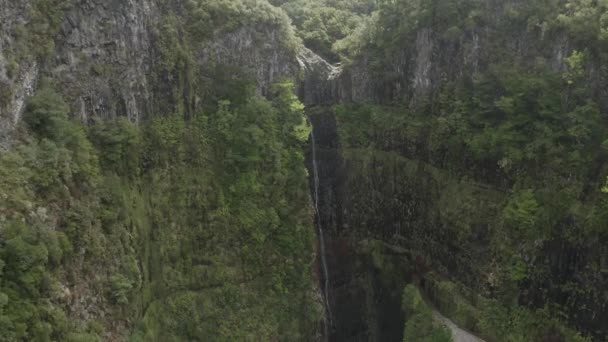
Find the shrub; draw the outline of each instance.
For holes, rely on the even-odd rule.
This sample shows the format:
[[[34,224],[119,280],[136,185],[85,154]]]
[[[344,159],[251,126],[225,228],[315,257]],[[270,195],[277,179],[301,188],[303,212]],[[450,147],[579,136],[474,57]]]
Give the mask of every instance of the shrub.
[[[121,304],[128,304],[129,300],[129,295],[133,287],[131,281],[124,276],[120,274],[111,277],[110,280],[111,297],[114,303]]]

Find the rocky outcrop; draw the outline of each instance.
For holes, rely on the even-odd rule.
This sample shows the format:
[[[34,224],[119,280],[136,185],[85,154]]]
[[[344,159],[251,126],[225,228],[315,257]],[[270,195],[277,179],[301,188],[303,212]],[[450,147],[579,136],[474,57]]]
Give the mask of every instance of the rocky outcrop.
[[[446,84],[466,78],[474,78],[487,70],[493,64],[498,64],[508,59],[518,62],[528,67],[539,66],[547,66],[556,73],[567,72],[566,60],[575,50],[582,51],[588,50],[584,42],[573,42],[565,31],[558,29],[548,30],[546,22],[532,26],[525,21],[510,23],[509,12],[517,1],[487,1],[479,12],[488,14],[488,19],[473,24],[466,24],[471,18],[461,18],[456,21],[458,25],[447,30],[432,26],[420,27],[410,34],[409,38],[400,42],[384,55],[378,53],[379,46],[371,46],[356,57],[352,64],[344,68],[334,91],[341,102],[364,103],[368,102],[381,103],[402,102],[414,105],[426,97],[434,94]],[[593,56],[589,56],[585,68],[586,77],[596,92],[596,99],[604,109],[608,109],[608,80],[606,74],[601,72],[601,62]],[[502,51],[506,59],[494,60],[496,50]]]
[[[374,141],[360,149],[341,146],[337,136],[341,124],[348,125],[353,123],[337,122],[330,108],[324,107],[310,112],[316,134],[322,187],[320,209],[326,236],[331,284],[330,295],[335,328],[334,341],[397,340],[398,334],[378,339],[379,328],[374,323],[379,313],[397,310],[386,302],[387,297],[399,300],[377,268],[369,264],[370,255],[361,249],[361,240],[374,239],[406,248],[438,272],[453,278],[477,292],[490,297],[495,289],[488,290],[496,275],[487,264],[492,235],[488,228],[500,212],[512,189],[503,175],[496,171],[496,163],[481,166],[466,164],[457,166],[443,160],[433,162],[427,152],[432,139],[423,131],[408,131],[409,137],[384,138],[382,130],[367,138]],[[431,26],[418,28],[386,53],[373,45],[332,77],[329,67],[308,57],[307,69],[316,71],[318,81],[309,81],[303,96],[305,104],[321,106],[342,103],[409,104],[411,108],[436,101],[435,97],[445,86],[458,82],[471,82],[488,71],[493,64],[517,63],[527,70],[549,69],[558,75],[570,72],[567,60],[575,51],[587,51],[583,74],[593,92],[593,98],[604,114],[608,109],[608,78],[592,48],[586,50],[585,42],[574,42],[563,29],[548,30],[545,23],[530,25],[527,19],[515,18],[516,23],[508,22],[507,7],[516,1],[487,1],[483,12],[488,15],[487,21],[449,32]],[[543,281],[552,282],[553,290],[545,290],[546,283],[522,283],[521,303],[533,307],[547,302],[567,306],[570,326],[589,334],[606,334],[600,323],[607,316],[605,300],[598,300],[606,278],[589,271],[590,259],[603,265],[603,247],[596,245],[588,251],[563,239],[558,232],[540,253],[538,265],[548,265],[550,272]],[[555,286],[568,281],[586,286],[591,294],[566,294]],[[468,231],[461,236],[454,233],[462,222],[457,221],[459,216],[466,216]],[[398,272],[412,272],[407,262],[398,263]],[[563,223],[569,227],[555,230],[581,229],[573,223]],[[458,174],[458,168],[466,170],[466,174]],[[455,198],[466,199],[454,205]],[[389,150],[377,145],[390,144]]]
[[[34,90],[36,81],[41,77],[46,77],[54,83],[71,106],[74,116],[84,121],[93,117],[110,118],[125,116],[133,121],[137,121],[152,110],[149,105],[152,96],[148,78],[155,54],[153,46],[154,28],[161,15],[153,0],[113,2],[86,0],[78,1],[65,12],[58,33],[50,32],[48,39],[56,41],[54,52],[47,56],[22,55],[16,56],[16,29],[29,21],[28,8],[37,2],[33,1],[7,1],[0,2],[1,19],[0,34],[4,39],[0,42],[0,88],[10,100],[0,104],[3,130],[0,134],[5,137],[18,120],[25,100]],[[12,76],[7,68],[10,64],[19,74]]]
[[[297,58],[304,78],[300,84],[299,94],[302,102],[307,106],[330,105],[337,103],[338,95],[336,85],[343,69],[339,66],[335,66],[330,64],[322,58],[307,48],[303,47],[300,50]]]
[[[28,63],[22,66],[20,73],[18,63],[10,54],[11,49],[15,44],[15,36],[17,28],[24,23],[27,17],[27,1],[18,1],[0,0],[0,149],[8,148],[8,136],[20,118],[23,109],[25,98],[32,93],[38,74],[38,65],[35,63]]]
[[[144,120],[147,116],[168,114],[173,110],[167,100],[169,88],[176,87],[179,80],[162,74],[162,58],[160,50],[159,25],[168,14],[166,6],[174,6],[177,13],[180,9],[179,3],[161,6],[159,2],[151,0],[110,2],[95,0],[79,0],[66,11],[58,32],[49,39],[55,40],[55,49],[51,55],[37,61],[11,60],[11,48],[15,46],[15,31],[20,24],[28,21],[27,8],[35,1],[31,0],[16,3],[8,0],[0,0],[0,131],[0,136],[6,145],[8,134],[19,119],[25,100],[35,89],[36,81],[42,77],[51,79],[71,107],[73,116],[86,123],[94,118],[107,119],[126,117],[133,122]],[[242,26],[232,30],[217,30],[211,38],[192,47],[197,70],[196,81],[203,83],[212,76],[207,73],[220,64],[239,71],[230,77],[250,77],[255,85],[258,94],[268,95],[273,82],[283,79],[294,79],[299,76],[300,66],[297,57],[297,47],[289,45],[275,22],[268,25]],[[196,110],[205,95],[205,89],[197,89],[189,101],[188,110]],[[18,74],[12,75],[10,69],[14,63],[18,63]]]
[[[330,299],[334,315],[333,337],[337,340],[389,340],[392,333],[401,329],[402,319],[398,303],[402,279],[387,278],[376,273],[388,268],[377,266],[360,242],[371,238],[407,246],[403,237],[422,242],[417,247],[442,264],[442,271],[467,275],[469,261],[484,254],[447,235],[439,202],[451,194],[442,189],[458,192],[465,188],[477,199],[500,197],[491,186],[489,191],[475,182],[460,182],[457,176],[436,175],[443,171],[425,163],[419,155],[411,155],[411,160],[382,155],[346,160],[338,142],[337,124],[329,106],[342,102],[377,103],[405,102],[413,106],[437,92],[444,84],[481,74],[495,61],[488,52],[499,46],[525,64],[543,63],[558,73],[566,70],[565,60],[577,47],[562,33],[549,34],[541,27],[530,30],[523,26],[507,35],[495,29],[503,19],[506,1],[487,1],[487,12],[495,16],[491,23],[477,24],[449,35],[430,27],[419,28],[391,51],[389,58],[379,61],[371,51],[365,51],[346,67],[331,65],[308,49],[285,42],[285,37],[272,25],[243,25],[227,30],[213,31],[210,38],[189,45],[195,66],[194,81],[213,84],[216,65],[228,66],[228,81],[240,81],[240,77],[250,77],[259,95],[268,96],[273,82],[284,79],[298,80],[298,92],[303,103],[310,108],[321,107],[319,112],[310,112],[319,140],[319,165],[322,190],[320,202],[321,219],[328,230],[328,259],[332,286]],[[154,0],[127,0],[123,1],[77,0],[66,11],[58,31],[49,38],[55,42],[54,52],[50,56],[19,60],[14,53],[18,29],[29,21],[28,7],[36,0],[0,0],[0,148],[7,148],[10,134],[19,121],[28,97],[34,93],[38,82],[44,78],[49,78],[71,106],[72,115],[82,121],[125,117],[134,122],[142,121],[154,115],[168,114],[178,109],[171,101],[172,91],[189,102],[184,111],[199,110],[209,91],[202,86],[183,96],[179,78],[162,69],[163,65],[159,27],[173,5],[179,14],[179,1],[169,4]],[[592,59],[586,64],[586,72],[601,106],[608,109],[608,83],[599,71],[602,66]],[[408,275],[410,265],[395,260],[395,274]],[[463,282],[474,283],[477,279],[464,277]],[[497,208],[480,206],[486,213]],[[483,243],[487,235],[476,237]]]
[[[253,85],[259,95],[270,96],[272,84],[281,80],[294,80],[300,76],[300,65],[297,58],[298,45],[289,41],[276,22],[240,25],[215,31],[196,42],[180,42],[189,48],[188,56],[193,61],[191,80],[199,84],[192,89],[182,89],[180,76],[164,70],[161,26],[165,17],[179,13],[178,1],[168,5],[156,0],[103,1],[99,0],[77,0],[63,13],[61,23],[48,39],[54,42],[53,52],[47,55],[27,54],[17,54],[17,31],[30,20],[28,9],[36,0],[13,1],[0,0],[0,151],[10,148],[11,136],[20,120],[28,99],[41,83],[51,83],[69,105],[72,117],[86,123],[96,120],[112,120],[121,116],[133,122],[143,122],[154,116],[172,114],[177,110],[172,95],[189,92],[188,105],[180,115],[201,109],[215,87],[231,88],[231,84],[220,84],[214,73],[219,69],[225,70],[224,80],[240,84]],[[72,274],[77,274],[75,281],[63,289],[70,319],[85,321],[101,317],[113,325],[104,338],[108,340],[119,340],[128,334],[137,317],[121,320],[104,303],[97,287],[99,279],[78,271],[87,268],[84,261],[73,264]],[[95,264],[101,274],[111,271]],[[171,6],[176,6],[173,14]]]
[[[260,95],[265,96],[269,95],[273,83],[282,80],[293,80],[298,76],[299,68],[295,50],[290,47],[284,45],[281,34],[271,27],[257,29],[250,27],[243,27],[235,31],[218,35],[210,43],[205,45],[197,54],[197,60],[201,67],[220,64],[238,67],[247,75],[252,76],[256,87],[256,92]]]
[[[150,0],[113,2],[86,0],[78,3],[67,13],[56,38],[56,51],[46,64],[45,72],[60,85],[64,96],[71,105],[74,115],[85,122],[93,117],[112,119],[121,116],[125,116],[135,123],[152,111],[151,105],[152,91],[149,78],[157,52],[154,50],[155,26],[162,16],[155,2]]]

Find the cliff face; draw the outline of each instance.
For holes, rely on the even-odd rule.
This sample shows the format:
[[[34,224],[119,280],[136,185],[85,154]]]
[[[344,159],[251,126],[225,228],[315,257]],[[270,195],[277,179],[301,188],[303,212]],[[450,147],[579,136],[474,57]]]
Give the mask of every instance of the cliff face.
[[[15,44],[14,37],[16,27],[25,20],[26,14],[27,2],[18,2],[2,1],[0,9],[0,19],[1,17],[0,29],[2,33],[2,39],[0,39],[0,101],[1,105],[0,137],[1,135],[0,143],[6,144],[6,136],[19,120],[24,104],[25,98],[30,95],[33,91],[38,72],[38,67],[36,63],[25,67],[26,71],[16,74],[14,64],[8,59],[6,55],[11,46]]]
[[[53,38],[56,45],[54,54],[44,62],[42,73],[56,82],[68,101],[75,117],[85,122],[93,118],[111,119],[118,117],[126,117],[135,123],[145,116],[145,113],[154,113],[153,98],[158,95],[153,92],[151,75],[155,61],[158,57],[155,29],[162,16],[156,2],[146,0],[109,2],[99,1],[83,1],[75,3],[66,13],[58,33]]]
[[[318,146],[326,174],[323,219],[328,235],[330,260],[340,260],[330,266],[334,311],[345,315],[337,319],[336,340],[378,340],[378,334],[400,324],[385,318],[384,331],[375,323],[380,313],[398,309],[389,304],[399,297],[400,286],[412,278],[422,284],[441,309],[452,313],[460,323],[494,341],[508,337],[486,330],[488,322],[477,318],[485,305],[484,299],[505,296],[532,310],[547,306],[575,328],[602,341],[607,333],[600,322],[607,318],[605,289],[606,248],[596,242],[606,237],[605,229],[596,230],[595,215],[604,209],[600,189],[606,169],[604,153],[598,150],[603,135],[588,141],[584,152],[578,152],[577,171],[555,170],[560,156],[544,157],[545,150],[536,150],[535,161],[523,162],[510,169],[512,161],[499,144],[491,146],[496,155],[475,156],[476,141],[469,137],[479,129],[489,131],[481,140],[493,144],[494,125],[516,113],[491,108],[503,98],[529,95],[537,90],[520,88],[520,93],[510,94],[504,83],[494,88],[487,106],[483,87],[509,79],[508,73],[539,74],[558,85],[549,92],[540,91],[532,97],[540,101],[557,96],[567,108],[573,92],[566,83],[587,85],[584,99],[598,105],[597,112],[585,114],[586,118],[602,116],[593,126],[602,131],[608,106],[608,74],[603,66],[606,59],[605,43],[578,37],[556,22],[560,9],[551,12],[548,4],[539,6],[548,13],[528,12],[523,1],[486,1],[475,12],[464,9],[442,18],[438,8],[430,9],[430,18],[398,33],[390,23],[391,13],[385,14],[380,25],[370,28],[372,38],[332,82],[330,96],[341,106],[310,111],[315,125],[320,127]],[[521,193],[533,193],[549,219],[541,222],[543,233],[531,238],[520,233],[523,225],[510,225],[506,217]],[[525,125],[512,124],[512,140],[539,141],[549,134],[527,128],[546,120],[536,117]],[[475,307],[451,300],[446,278],[472,291],[467,297]],[[366,242],[379,240],[386,250],[378,253],[393,260],[380,267]],[[573,55],[585,53],[577,81],[567,81],[573,74]],[[514,272],[509,263],[520,263],[521,275],[513,276],[516,280],[500,280]],[[558,334],[552,323],[534,340]],[[404,276],[399,280],[382,273],[397,267]],[[568,110],[555,106],[556,120],[566,120]],[[406,27],[408,11],[394,14],[397,21]],[[544,110],[532,107],[523,117],[531,117]],[[569,196],[569,203],[557,210],[549,208],[561,206],[561,196]],[[495,74],[504,65],[514,66],[510,72]],[[531,146],[521,145],[513,153],[526,153]],[[473,116],[480,100],[483,114]],[[436,7],[454,2],[447,1],[427,6]],[[565,131],[575,126],[567,124],[565,128],[550,128]],[[511,310],[502,301],[500,310]],[[442,276],[428,276],[431,269]],[[320,104],[332,103],[332,99],[323,99]],[[523,76],[515,84],[526,84]],[[585,207],[584,213],[572,208]],[[397,340],[400,332],[390,338]]]
[[[484,20],[456,13],[451,18],[437,18],[435,22],[423,24],[397,40],[387,49],[371,41],[368,49],[363,48],[346,69],[333,89],[340,101],[360,103],[371,102],[378,103],[405,102],[413,104],[441,89],[445,84],[467,78],[475,78],[497,62],[496,51],[502,51],[505,60],[521,63],[530,67],[545,65],[558,74],[565,72],[568,66],[565,59],[575,50],[583,50],[589,47],[587,42],[574,41],[564,30],[549,30],[547,21],[553,20],[557,17],[531,18],[527,22],[526,12],[518,12],[523,5],[518,1],[484,1],[476,11],[485,15]],[[608,105],[606,85],[608,81],[599,58],[595,55],[587,61],[585,70],[586,78],[595,90],[595,95],[605,109]],[[514,23],[512,19],[518,15],[522,16]],[[462,12],[469,10],[463,5]],[[544,4],[548,9],[551,4]]]
[[[602,115],[608,107],[608,79],[600,49],[573,38],[563,29],[549,30],[546,22],[527,14],[512,15],[524,1],[486,1],[476,13],[444,18],[437,16],[386,38],[390,32],[373,32],[379,40],[366,42],[352,63],[340,67],[329,64],[313,52],[300,46],[281,16],[274,17],[264,8],[255,15],[221,1],[222,6],[189,7],[194,2],[149,0],[110,1],[92,0],[0,0],[0,148],[8,149],[29,97],[43,84],[51,83],[68,105],[71,118],[87,123],[125,118],[131,123],[150,122],[176,113],[199,122],[190,132],[169,119],[156,122],[150,140],[159,151],[148,150],[131,172],[149,171],[140,183],[124,186],[126,194],[102,194],[94,202],[125,202],[125,221],[117,254],[135,252],[140,258],[128,264],[134,274],[132,283],[116,282],[116,293],[137,286],[137,310],[117,313],[98,288],[99,279],[86,279],[80,283],[62,279],[65,305],[77,319],[103,318],[107,339],[125,338],[143,315],[144,340],[166,329],[186,330],[194,336],[217,333],[216,326],[181,328],[179,320],[156,326],[168,304],[172,315],[189,315],[208,323],[226,312],[214,310],[229,301],[238,313],[231,320],[252,319],[250,311],[237,311],[259,299],[254,295],[241,302],[230,302],[236,288],[246,288],[256,277],[232,265],[239,262],[221,248],[246,241],[261,242],[260,250],[243,249],[259,257],[272,246],[289,251],[302,246],[306,258],[307,238],[292,242],[288,237],[306,232],[307,200],[303,192],[293,191],[299,207],[297,229],[275,241],[246,225],[254,222],[265,229],[280,217],[293,215],[290,208],[282,207],[268,214],[270,218],[257,223],[259,209],[235,195],[264,201],[259,189],[279,185],[288,172],[278,172],[263,183],[249,184],[268,165],[280,165],[278,160],[265,161],[293,137],[277,139],[269,148],[259,137],[277,133],[266,123],[283,118],[281,104],[257,104],[255,116],[240,107],[233,111],[216,104],[227,98],[239,98],[252,84],[256,94],[271,98],[273,84],[284,79],[297,81],[297,92],[315,126],[321,182],[320,215],[326,234],[333,327],[329,334],[334,341],[399,340],[404,320],[399,301],[404,283],[416,280],[446,310],[457,309],[460,321],[473,330],[491,324],[478,318],[478,308],[443,298],[446,278],[482,296],[469,296],[475,303],[504,295],[500,276],[536,269],[508,284],[508,295],[528,308],[555,307],[576,328],[602,337],[606,315],[605,237],[586,224],[601,220],[602,201],[597,193],[606,165],[597,143],[582,144],[587,127],[583,125],[572,145],[591,146],[590,162],[577,173],[555,176],[546,169],[525,165],[509,169],[509,159],[475,158],[465,140],[470,132],[461,128],[468,107],[449,117],[450,105],[480,99],[470,93],[459,94],[454,84],[475,84],[504,60],[527,71],[541,69],[562,82],[573,69],[567,59],[582,50],[586,56],[581,75]],[[503,215],[516,193],[543,188],[546,203],[556,196],[550,188],[553,181],[565,189],[578,182],[586,184],[567,198],[576,198],[571,208],[553,208],[569,214],[553,221],[540,214],[533,219],[546,219],[549,232],[540,237],[512,236]],[[75,187],[63,207],[55,203],[54,229],[76,215],[78,224],[95,226],[96,212],[81,220],[70,198],[81,194]],[[136,137],[105,127],[95,138],[114,147]],[[83,278],[98,271],[107,279],[124,261],[114,260],[74,273]],[[290,145],[293,183],[299,185],[304,178],[296,148]],[[175,142],[175,131],[204,140],[191,151]],[[193,303],[210,311],[201,314],[183,310],[183,303]],[[201,224],[233,229],[226,235],[201,228]],[[228,180],[217,181],[229,167],[249,172],[231,174]],[[284,293],[284,283],[274,284],[269,299]],[[175,251],[188,249],[205,251],[193,258]],[[279,253],[266,261],[280,264],[286,259]],[[263,154],[246,150],[256,140]],[[208,302],[218,291],[226,301]],[[216,288],[233,283],[238,285],[223,292]],[[439,280],[428,276],[429,269],[441,275]],[[250,126],[237,128],[234,117]],[[149,214],[145,219],[129,216],[142,212]],[[543,131],[567,131],[559,125]],[[87,268],[87,260],[70,266]],[[163,190],[176,195],[165,201]],[[243,165],[263,164],[253,171]],[[541,146],[563,144],[560,139]],[[268,338],[278,338],[265,327]],[[130,155],[126,148],[117,155]],[[242,221],[229,221],[242,214]],[[211,111],[213,116],[196,117]],[[286,324],[279,329],[293,330]]]
[[[37,82],[42,78],[48,78],[55,84],[70,106],[73,117],[87,123],[94,119],[112,119],[124,116],[135,123],[148,117],[178,110],[179,102],[189,102],[184,105],[188,112],[198,111],[217,75],[213,74],[217,66],[233,69],[233,78],[252,78],[259,94],[267,95],[272,84],[278,80],[296,78],[300,69],[297,58],[297,48],[289,43],[277,23],[262,25],[245,25],[229,30],[218,28],[209,36],[188,47],[192,65],[187,66],[193,74],[186,80],[177,71],[167,67],[167,54],[174,53],[177,46],[167,41],[174,38],[185,44],[184,31],[169,37],[163,26],[168,17],[179,15],[187,10],[181,2],[167,3],[156,1],[102,1],[88,0],[68,2],[63,8],[57,29],[47,31],[42,39],[53,44],[52,52],[37,56],[31,51],[25,51],[19,46],[25,32],[31,30],[32,9],[46,1],[40,0],[16,2],[4,0],[0,3],[1,32],[0,51],[0,113],[2,118],[0,127],[4,144],[9,133],[18,121],[24,107],[25,99],[34,92]],[[188,81],[181,94],[173,96],[174,88],[183,87]]]
[[[342,68],[332,65],[316,54],[308,49],[303,48],[298,55],[298,61],[302,70],[303,78],[300,84],[299,96],[304,104],[308,106],[330,106],[337,103],[338,99],[336,91],[336,85],[342,73]]]
[[[263,2],[199,1],[0,0],[0,214],[0,339],[12,340],[42,338],[71,341],[86,338],[109,340],[238,340],[263,339],[310,340],[317,337],[320,317],[310,266],[314,233],[301,150],[306,133],[303,112],[289,84],[304,76],[298,55],[303,51],[283,13]],[[45,132],[37,131],[21,116],[36,111],[49,126]],[[43,256],[22,267],[16,264],[33,251],[8,248],[14,244],[37,250]],[[49,250],[57,252],[57,238],[66,243],[58,258],[47,258]],[[21,273],[32,277],[26,290]],[[51,183],[40,183],[47,174]],[[286,300],[287,293],[299,299]],[[38,238],[25,237],[31,231]],[[9,291],[12,286],[24,291]]]

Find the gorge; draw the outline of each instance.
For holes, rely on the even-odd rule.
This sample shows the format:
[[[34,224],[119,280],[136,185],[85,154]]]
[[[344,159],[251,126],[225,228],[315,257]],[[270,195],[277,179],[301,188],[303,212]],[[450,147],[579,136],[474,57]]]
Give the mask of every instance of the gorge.
[[[457,341],[451,322],[486,341],[605,341],[608,337],[608,198],[606,187],[608,167],[608,3],[604,0],[267,0],[0,0],[0,341]]]

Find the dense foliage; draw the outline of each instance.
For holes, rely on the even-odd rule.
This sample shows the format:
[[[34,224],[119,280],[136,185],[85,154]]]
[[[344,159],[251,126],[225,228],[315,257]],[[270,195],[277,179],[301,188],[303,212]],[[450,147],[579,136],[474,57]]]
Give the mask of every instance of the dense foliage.
[[[407,317],[404,331],[403,342],[415,341],[428,342],[452,342],[451,332],[434,318],[431,310],[424,301],[418,289],[412,285],[407,285],[403,292],[402,305]]]
[[[42,88],[29,102],[25,118],[28,132],[14,151],[2,154],[0,193],[1,270],[0,279],[0,341],[42,341],[51,340],[76,341],[95,340],[112,330],[100,316],[97,321],[68,320],[65,313],[73,307],[71,288],[86,292],[93,304],[92,315],[103,309],[133,319],[143,314],[143,320],[131,340],[248,340],[252,338],[300,340],[313,333],[318,312],[313,297],[310,273],[312,257],[312,233],[306,176],[301,149],[309,131],[291,84],[276,84],[272,103],[244,93],[236,106],[224,100],[215,111],[186,119],[176,115],[159,118],[140,128],[124,120],[94,124],[89,130],[67,119],[67,106],[51,87]]]
[[[299,36],[306,46],[330,62],[338,62],[340,58],[338,48],[340,41],[345,39],[358,30],[375,8],[375,0],[358,0],[354,1],[336,0],[270,0],[271,3],[282,8],[291,18]]]
[[[151,218],[155,226],[168,228],[154,230],[152,245],[162,251],[161,260],[173,266],[161,268],[162,278],[152,282],[153,295],[136,340],[207,340],[211,338],[222,340],[246,340],[259,337],[266,339],[303,339],[314,330],[315,311],[310,274],[312,235],[306,178],[300,146],[308,132],[302,112],[289,84],[278,84],[275,89],[274,103],[252,97],[239,106],[223,100],[213,115],[193,117],[186,126],[180,117],[171,117],[154,120],[146,137],[144,164],[151,180]]]
[[[491,341],[581,341],[606,339],[608,208],[605,185],[608,151],[605,89],[598,89],[608,78],[608,0],[481,1],[477,0],[165,0],[156,2],[163,13],[151,35],[158,57],[149,67],[155,112],[137,126],[125,119],[92,121],[88,127],[69,118],[70,108],[52,81],[42,80],[28,102],[12,150],[0,152],[0,341],[89,341],[125,339],[136,341],[308,341],[316,339],[323,307],[313,284],[314,240],[303,149],[310,131],[292,84],[280,81],[262,97],[254,93],[256,71],[225,65],[212,57],[200,64],[200,51],[212,45],[214,38],[236,33],[262,46],[270,36],[280,41],[280,54],[295,56],[301,42],[332,63],[344,62],[346,75],[362,65],[376,104],[343,104],[335,106],[343,176],[339,191],[347,190],[339,215],[348,216],[345,236],[400,245],[360,252],[374,259],[374,278],[393,277],[386,287],[400,284],[413,273],[427,281],[424,291],[443,313],[462,326]],[[73,0],[35,0],[25,4],[26,19],[15,28],[13,45],[4,54],[7,83],[0,83],[0,110],[13,98],[12,88],[24,67],[41,64],[54,52],[54,38]],[[418,289],[410,284],[403,292],[404,341],[451,341],[448,331],[436,321]],[[399,255],[419,256],[424,267],[404,264],[394,255],[389,263],[380,262],[397,249]],[[93,65],[90,71],[99,77],[112,67]],[[415,70],[427,58],[429,67]],[[416,49],[434,51],[426,57]]]
[[[151,119],[137,126],[125,119],[92,122],[88,127],[69,119],[70,109],[51,80],[42,80],[28,103],[12,149],[0,152],[0,341],[89,341],[127,339],[134,341],[251,340],[308,340],[316,333],[321,309],[315,297],[311,274],[313,258],[313,233],[307,180],[302,150],[310,132],[291,83],[276,83],[264,99],[255,94],[250,70],[231,68],[214,61],[203,70],[195,60],[195,52],[217,36],[247,28],[257,40],[272,31],[286,51],[294,51],[298,43],[285,13],[266,2],[248,1],[195,0],[158,2],[164,14],[153,34],[159,57],[150,75],[155,90],[165,95],[155,105],[162,113],[146,113]],[[41,65],[54,52],[54,36],[74,2],[67,0],[38,0],[25,3],[27,19],[17,27],[11,51],[6,51],[8,80],[18,78],[21,66]],[[13,93],[4,84],[0,84],[0,109]],[[111,66],[94,65],[91,71],[98,76],[111,71]]]
[[[600,192],[606,173],[606,103],[593,80],[605,80],[608,55],[605,35],[608,12],[606,1],[553,1],[507,2],[498,6],[476,1],[401,1],[381,1],[365,35],[350,41],[347,51],[365,56],[374,78],[386,89],[405,81],[393,66],[403,60],[407,69],[419,58],[404,46],[426,49],[430,43],[448,52],[435,52],[432,61],[438,70],[430,88],[393,97],[385,91],[377,96],[388,105],[341,105],[336,108],[341,146],[350,177],[346,186],[354,188],[352,221],[359,227],[400,227],[396,234],[406,236],[410,247],[421,250],[433,267],[491,298],[487,303],[480,299],[473,310],[476,323],[468,326],[493,340],[520,341],[532,334],[537,341],[552,335],[573,338],[552,319],[568,321],[573,327],[602,340],[607,332],[600,321],[606,317],[605,244],[608,234],[604,220],[607,211],[605,195]],[[486,48],[474,67],[455,65],[450,61],[471,47],[471,38],[487,34]],[[568,51],[556,68],[553,41],[569,40]],[[377,203],[357,197],[373,193]],[[415,70],[408,70],[404,76],[415,78]]]

